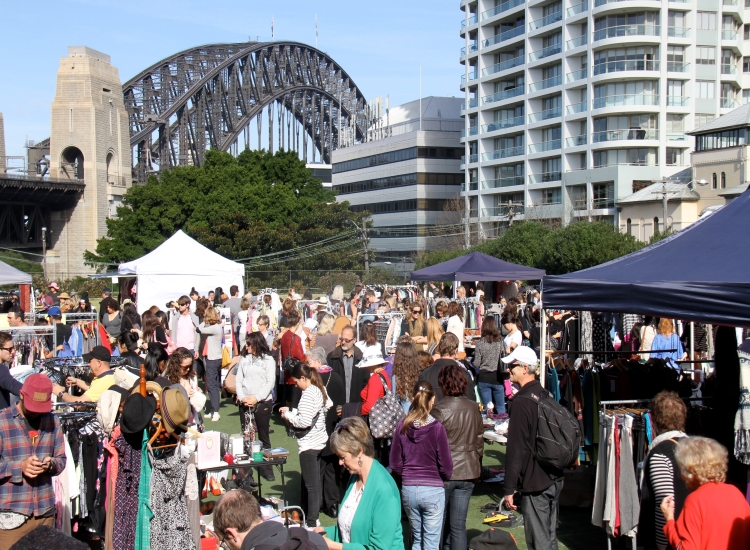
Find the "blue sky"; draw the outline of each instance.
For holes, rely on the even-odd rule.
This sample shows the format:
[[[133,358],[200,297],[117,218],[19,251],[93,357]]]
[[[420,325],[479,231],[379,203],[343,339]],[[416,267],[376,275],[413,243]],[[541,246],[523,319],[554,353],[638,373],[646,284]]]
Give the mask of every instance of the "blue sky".
[[[33,2],[15,0],[4,3],[0,50],[5,53],[0,84],[0,111],[4,115],[6,155],[25,155],[24,137],[38,141],[49,136],[49,113],[55,90],[55,79],[60,57],[65,57],[69,45],[85,45],[109,54],[123,82],[152,64],[178,51],[202,44],[243,41],[249,38],[270,41],[272,16],[275,24],[275,38],[315,44],[315,17],[317,13],[319,33],[318,45],[347,71],[368,99],[389,94],[392,107],[419,97],[419,66],[422,66],[422,94],[461,97],[459,51],[464,43],[458,35],[462,16],[458,0],[381,0],[374,2],[335,0],[287,0],[280,2],[264,2],[257,0],[40,0]]]

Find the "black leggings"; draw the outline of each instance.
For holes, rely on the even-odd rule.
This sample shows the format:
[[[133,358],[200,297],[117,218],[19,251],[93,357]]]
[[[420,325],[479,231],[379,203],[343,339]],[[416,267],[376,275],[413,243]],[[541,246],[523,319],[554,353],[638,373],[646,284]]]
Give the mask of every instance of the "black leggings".
[[[322,450],[308,450],[299,453],[302,486],[301,497],[302,507],[305,513],[307,526],[312,527],[316,526],[320,510],[321,493],[320,480],[321,458]]]

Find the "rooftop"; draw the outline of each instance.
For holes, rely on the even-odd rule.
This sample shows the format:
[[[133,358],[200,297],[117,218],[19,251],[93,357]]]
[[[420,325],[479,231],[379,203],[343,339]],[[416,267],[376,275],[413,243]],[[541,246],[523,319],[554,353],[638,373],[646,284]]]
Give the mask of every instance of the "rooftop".
[[[702,126],[687,133],[691,135],[695,135],[718,131],[750,126],[750,102]]]
[[[617,201],[618,204],[628,204],[660,201],[662,193],[664,189],[664,184],[660,182],[650,185],[632,194]],[[685,183],[675,182],[666,182],[666,190],[670,200],[686,200],[697,201],[700,196],[694,195]]]

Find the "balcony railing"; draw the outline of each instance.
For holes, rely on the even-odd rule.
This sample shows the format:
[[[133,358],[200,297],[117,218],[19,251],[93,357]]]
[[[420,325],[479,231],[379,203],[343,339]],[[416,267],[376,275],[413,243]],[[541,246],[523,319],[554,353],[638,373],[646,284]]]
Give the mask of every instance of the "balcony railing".
[[[468,25],[472,25],[477,23],[478,19],[476,15],[470,17],[468,21]],[[464,19],[462,20],[461,21],[461,28],[464,28],[466,25],[466,20]]]
[[[563,84],[562,83],[562,76],[556,76],[547,79],[540,82],[534,83],[529,85],[529,92],[534,92]]]
[[[469,157],[469,163],[474,163],[478,162],[478,154],[471,154]],[[461,164],[465,164],[465,161],[466,157],[462,155],[461,160]]]
[[[551,172],[539,174],[533,174],[529,176],[529,183],[532,184],[543,183],[557,181],[561,181],[561,175],[562,175],[560,171]]]
[[[738,102],[732,98],[730,98],[722,97],[720,103],[721,108],[735,108],[739,106]]]
[[[657,166],[658,164],[644,160],[645,161],[625,162],[615,162],[599,164],[596,164],[592,167],[597,168],[615,166]]]
[[[499,130],[513,127],[525,124],[524,123],[524,116],[519,116],[513,118],[496,121],[486,125],[482,125],[481,129],[481,133],[487,133]]]
[[[683,107],[688,105],[689,97],[673,96],[667,96],[667,106],[678,107]]]
[[[647,60],[632,60],[630,61],[615,61],[602,63],[594,65],[594,75],[598,75],[608,73],[626,71],[660,71],[660,65],[659,61]]]
[[[469,136],[473,136],[478,134],[479,128],[475,126],[469,128]],[[461,137],[466,137],[466,130],[465,128],[461,130]]]
[[[725,74],[729,75],[736,74],[737,70],[735,66],[730,64],[722,64],[721,67],[721,74]]]
[[[685,63],[674,61],[667,61],[667,68],[668,72],[677,72],[684,73],[689,71],[689,63]]]
[[[507,187],[511,187],[525,184],[524,183],[524,176],[513,176],[515,177],[500,178],[498,179],[481,181],[482,189],[487,189]]]
[[[674,3],[688,3],[692,0],[669,0],[669,2]]]
[[[481,19],[484,20],[509,10],[524,3],[524,0],[509,0],[490,10],[485,11],[481,15]]]
[[[689,38],[690,29],[685,27],[668,27],[668,37],[685,38]]]
[[[475,52],[479,50],[479,44],[475,42],[476,43],[471,43],[469,46],[469,53],[471,53]],[[462,57],[466,55],[466,47],[462,47],[460,50],[460,56]]]
[[[529,29],[533,31],[534,30],[550,25],[554,23],[562,20],[562,10],[548,15],[540,19],[533,21],[529,23]]]
[[[726,6],[737,6],[738,4],[738,0],[723,0],[723,5]]]
[[[478,77],[478,73],[476,72],[470,72],[469,75],[469,81],[472,81],[477,79]],[[461,82],[465,84],[466,79],[466,75],[464,74],[465,75],[461,75]]]
[[[629,95],[617,95],[594,98],[593,103],[593,108],[596,109],[608,107],[631,106],[659,106],[659,95],[635,94],[631,94]]]
[[[593,209],[606,209],[615,207],[615,202],[614,197],[603,197],[601,198],[594,198],[592,201],[592,205]],[[640,164],[634,164],[636,165],[640,165]],[[633,164],[629,164],[630,165],[635,165]]]
[[[555,44],[529,54],[529,61],[531,62],[552,56],[562,52],[562,44]]]
[[[675,132],[673,133],[667,133],[667,140],[672,141],[683,141],[687,140],[687,137],[685,133]]]
[[[587,78],[588,70],[586,68],[570,73],[566,74],[566,81],[571,82],[586,78]]]
[[[722,30],[722,40],[736,40],[738,35],[738,33],[734,30]]]
[[[487,153],[482,153],[482,160],[485,161],[495,160],[505,158],[522,155],[524,154],[524,147],[522,146],[515,147],[497,150]]]
[[[587,134],[583,134],[577,136],[566,138],[566,147],[574,147],[588,144],[587,143]]]
[[[573,16],[583,12],[588,11],[588,0],[585,1],[567,8],[567,17],[573,17]]]
[[[491,208],[482,208],[482,217],[489,217],[508,216],[508,206],[498,206]],[[525,208],[522,206],[513,206],[513,212],[514,216],[523,215]]]
[[[609,27],[597,30],[594,33],[594,41],[601,40],[607,38],[634,36],[660,36],[660,26],[656,25],[638,24],[634,24],[632,25],[626,25]]]
[[[566,42],[566,49],[568,50],[588,44],[587,43],[587,35],[583,35],[583,36],[570,40]]]
[[[496,102],[519,96],[525,94],[523,85],[518,87],[504,90],[496,93],[490,96],[486,96],[482,98],[482,102],[484,106],[484,104]]]
[[[469,100],[469,108],[474,108],[478,106],[478,98],[474,98]],[[461,106],[461,110],[465,110],[465,102],[462,102]]]
[[[519,66],[524,64],[525,60],[525,56],[518,56],[518,57],[501,62],[494,65],[486,68],[482,70],[482,77],[492,74],[506,70],[515,67]]]
[[[529,153],[531,154],[560,149],[561,147],[561,139],[557,139],[535,144],[529,145]]]
[[[587,111],[587,100],[579,103],[566,106],[566,111],[569,116],[570,115],[578,113]]]
[[[644,129],[624,129],[618,130],[595,132],[592,135],[592,142],[596,143],[612,141],[629,140],[653,140],[658,139],[658,130]]]
[[[514,28],[496,35],[493,37],[483,41],[481,44],[482,48],[486,48],[499,43],[513,38],[524,34],[524,26],[519,26]]]
[[[559,117],[562,115],[562,107],[555,107],[557,108],[548,109],[539,113],[536,113],[529,115],[529,123],[532,123]]]
[[[595,7],[597,7],[608,4],[614,3],[618,3],[624,1],[631,1],[629,0],[595,0]],[[657,2],[660,0],[653,0]]]

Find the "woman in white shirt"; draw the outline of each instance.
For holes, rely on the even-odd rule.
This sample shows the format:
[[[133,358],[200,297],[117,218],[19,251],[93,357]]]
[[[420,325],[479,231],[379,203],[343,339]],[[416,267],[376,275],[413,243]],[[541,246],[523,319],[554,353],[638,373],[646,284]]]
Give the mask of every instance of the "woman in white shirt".
[[[465,356],[464,349],[464,331],[463,308],[456,302],[449,302],[447,313],[448,317],[448,322],[446,331],[455,334],[458,339],[459,343],[458,353]],[[459,356],[459,360],[464,357]]]
[[[239,329],[239,336],[240,342],[248,333],[247,326],[249,319],[250,309],[250,302],[247,298],[243,297],[240,303],[240,310],[237,314],[237,318]]]
[[[517,347],[521,345],[523,341],[523,335],[518,326],[518,321],[517,317],[509,313],[505,313],[502,318],[501,321],[503,325],[508,332],[504,339],[504,344],[506,349],[506,353],[509,354]]]
[[[321,462],[321,452],[326,445],[328,438],[325,422],[326,414],[332,403],[327,394],[317,370],[303,363],[298,363],[291,369],[291,376],[297,386],[303,392],[296,410],[285,407],[279,409],[282,416],[295,430],[299,449],[300,469],[304,488],[307,492],[307,505],[304,510],[308,528],[319,526],[319,516],[321,496],[320,476]]]

